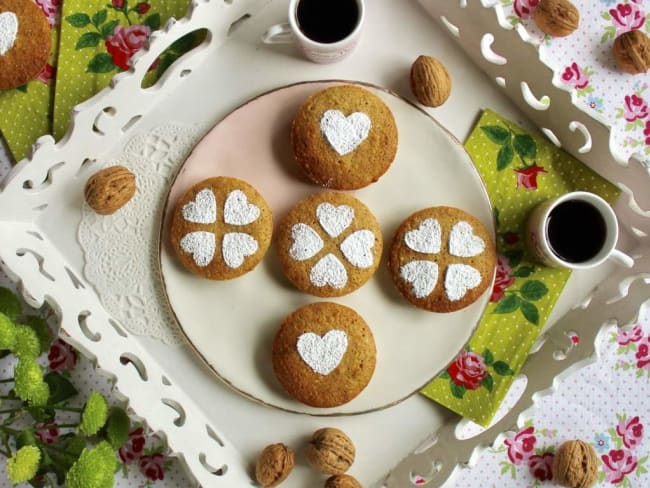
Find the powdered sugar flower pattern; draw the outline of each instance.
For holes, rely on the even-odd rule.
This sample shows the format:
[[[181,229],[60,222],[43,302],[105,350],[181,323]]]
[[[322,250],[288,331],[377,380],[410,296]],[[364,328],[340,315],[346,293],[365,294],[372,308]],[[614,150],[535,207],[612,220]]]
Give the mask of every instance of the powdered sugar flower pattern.
[[[326,235],[333,239],[344,235],[355,219],[354,208],[347,205],[336,206],[330,203],[324,202],[317,205],[316,212],[317,219],[321,230],[314,229],[309,225],[302,223],[294,224],[291,229],[292,244],[289,250],[290,257],[297,261],[304,261],[319,255],[325,247],[325,243],[321,235],[320,230],[324,231]],[[375,236],[373,232],[367,229],[359,229],[344,237],[338,246],[344,259],[351,265],[361,269],[367,269],[373,266],[375,259],[372,250],[375,244]],[[310,281],[316,287],[330,286],[336,289],[342,289],[348,284],[348,272],[343,262],[333,253],[329,252],[320,258],[312,267],[309,275]]]

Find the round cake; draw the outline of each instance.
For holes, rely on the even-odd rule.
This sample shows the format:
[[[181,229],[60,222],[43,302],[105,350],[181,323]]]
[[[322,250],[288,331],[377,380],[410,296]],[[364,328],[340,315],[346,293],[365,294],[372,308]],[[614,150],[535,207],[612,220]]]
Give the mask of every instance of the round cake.
[[[434,312],[450,312],[462,309],[477,300],[492,282],[496,261],[496,250],[489,232],[481,222],[473,216],[457,208],[440,206],[424,209],[415,213],[402,222],[395,234],[391,245],[389,261],[390,272],[395,284],[403,296],[415,306]]]
[[[376,348],[372,332],[362,317],[350,308],[332,302],[321,302],[304,306],[293,312],[285,319],[276,332],[272,348],[272,364],[276,377],[282,386],[291,397],[310,406],[322,408],[336,407],[352,400],[367,386],[374,372],[376,360]]]
[[[291,136],[295,159],[306,175],[315,183],[330,189],[349,190],[362,188],[376,181],[388,170],[396,155],[398,139],[397,127],[391,111],[381,99],[366,89],[353,85],[342,85],[325,89],[311,96],[303,103],[293,121]]]
[[[173,215],[170,230],[172,245],[180,261],[186,269],[199,276],[213,280],[225,280],[235,278],[252,270],[262,260],[270,244],[272,233],[272,214],[264,198],[249,184],[239,179],[227,177],[214,177],[202,181],[195,185],[183,195],[176,205]]]
[[[345,295],[361,287],[375,272],[379,264],[383,248],[383,241],[380,228],[375,218],[368,208],[359,200],[347,194],[332,192],[323,192],[312,195],[301,201],[293,207],[278,227],[275,239],[277,252],[283,272],[295,286],[301,290],[320,297],[332,297]]]
[[[36,78],[46,65],[51,49],[51,32],[47,18],[41,9],[32,1],[20,0],[0,0],[0,90],[10,89],[22,86],[32,79]]]

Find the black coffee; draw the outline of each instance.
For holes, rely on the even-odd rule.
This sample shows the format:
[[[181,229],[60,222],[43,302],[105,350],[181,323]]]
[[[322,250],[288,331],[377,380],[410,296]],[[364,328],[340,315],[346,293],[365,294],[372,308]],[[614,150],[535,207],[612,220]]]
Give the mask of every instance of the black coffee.
[[[353,32],[359,20],[359,9],[356,0],[301,0],[298,5],[297,12],[297,19],[299,27],[303,34],[313,41],[321,43],[335,43],[345,38]]]
[[[562,260],[572,263],[579,263],[587,261],[597,255],[604,245],[606,237],[606,226],[605,221],[599,210],[589,203],[579,200],[569,200],[560,204],[551,211],[547,227],[547,236],[552,251]]]

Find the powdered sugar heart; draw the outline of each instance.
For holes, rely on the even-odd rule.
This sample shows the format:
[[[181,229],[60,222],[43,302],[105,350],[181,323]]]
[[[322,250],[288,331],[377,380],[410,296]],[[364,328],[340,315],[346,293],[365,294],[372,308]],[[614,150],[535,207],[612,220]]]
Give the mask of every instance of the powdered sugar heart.
[[[19,24],[17,15],[13,12],[4,12],[0,14],[0,56],[5,55],[14,45],[17,37]]]
[[[345,267],[337,257],[330,253],[319,260],[313,267],[310,272],[310,281],[314,286],[321,287],[328,285],[338,289],[344,288],[347,283],[348,276]]]
[[[400,269],[400,277],[407,282],[412,284],[413,295],[418,299],[428,297],[433,291],[437,285],[439,271],[437,263],[423,260],[416,260],[403,265]]]
[[[438,221],[432,218],[427,218],[421,222],[418,228],[410,231],[406,232],[404,239],[405,244],[413,251],[425,254],[436,254],[440,252],[442,238],[441,227]]]
[[[485,243],[483,239],[473,233],[473,228],[468,222],[460,221],[454,225],[450,233],[449,242],[449,253],[458,257],[472,257],[481,254],[485,249]]]
[[[248,203],[248,197],[240,190],[235,190],[230,192],[226,199],[224,206],[224,222],[227,224],[241,226],[250,224],[256,221],[259,217],[261,212],[260,208],[253,204]]]
[[[316,212],[318,220],[323,229],[333,238],[337,237],[351,225],[355,215],[354,209],[347,205],[334,206],[334,205],[325,202],[318,205]]]
[[[372,125],[370,118],[365,113],[359,112],[355,112],[347,117],[339,110],[327,110],[323,115],[320,122],[320,128],[328,142],[337,153],[342,156],[352,152],[367,138]]]
[[[321,237],[309,226],[303,223],[299,223],[292,226],[291,232],[292,244],[289,250],[289,255],[294,259],[298,261],[303,261],[309,259],[314,256],[323,249],[324,243]]]
[[[348,339],[346,333],[342,330],[331,330],[321,337],[314,333],[309,332],[301,335],[298,339],[296,346],[298,352],[301,358],[314,372],[325,376],[329,374],[337,368],[346,353],[348,345]]]
[[[479,286],[482,280],[480,272],[471,266],[464,264],[451,264],[447,267],[444,284],[446,294],[450,301],[455,301],[460,300],[470,290]]]
[[[228,267],[235,269],[242,265],[245,257],[250,256],[256,253],[259,247],[258,242],[251,236],[245,233],[228,233],[224,235],[222,242],[222,254],[224,261]]]
[[[212,190],[208,189],[203,189],[197,193],[194,200],[185,204],[182,209],[182,217],[188,222],[200,224],[211,224],[216,222],[217,216],[216,198]]]
[[[341,251],[345,257],[352,265],[362,269],[366,269],[371,267],[374,261],[374,257],[372,252],[375,242],[375,236],[370,230],[360,230],[352,233],[340,244]]]
[[[180,244],[181,249],[188,254],[192,254],[194,262],[200,267],[206,267],[211,263],[214,257],[216,246],[216,242],[215,235],[210,232],[198,231],[196,232],[192,232],[186,235],[181,239]]]

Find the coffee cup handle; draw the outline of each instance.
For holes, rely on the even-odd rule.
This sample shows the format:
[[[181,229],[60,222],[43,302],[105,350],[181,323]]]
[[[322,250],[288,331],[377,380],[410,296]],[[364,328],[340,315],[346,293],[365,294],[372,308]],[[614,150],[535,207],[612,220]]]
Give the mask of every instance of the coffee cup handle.
[[[266,44],[276,44],[280,43],[284,44],[293,42],[294,38],[291,28],[290,24],[286,23],[276,24],[270,27],[262,36],[262,42]]]
[[[634,265],[634,259],[621,251],[614,249],[611,253],[608,258],[620,265],[621,265],[627,268],[632,268]]]

